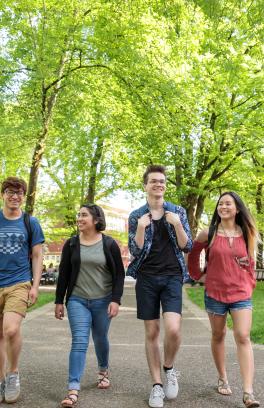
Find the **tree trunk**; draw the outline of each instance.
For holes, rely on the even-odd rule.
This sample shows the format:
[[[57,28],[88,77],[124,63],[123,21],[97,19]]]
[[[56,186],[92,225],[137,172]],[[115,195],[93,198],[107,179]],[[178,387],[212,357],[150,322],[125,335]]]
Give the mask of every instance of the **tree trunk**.
[[[44,125],[43,131],[41,134],[35,147],[30,172],[28,187],[28,190],[26,202],[26,210],[29,214],[33,214],[34,209],[36,194],[37,182],[39,173],[39,169],[41,164],[42,157],[45,149],[45,143],[48,131],[48,127]]]
[[[263,243],[264,235],[261,231],[260,233],[260,240],[261,240],[258,244],[257,252],[256,267],[258,269],[262,269],[264,268],[263,255],[264,247]]]
[[[258,243],[257,256],[256,266],[258,269],[262,269],[264,267],[263,256],[263,241],[264,235],[262,231],[260,231],[260,236],[261,242]],[[259,183],[257,186],[256,201],[256,206],[257,214],[261,216],[263,216],[263,208],[262,197],[263,183]]]
[[[197,235],[198,226],[204,209],[204,206],[205,196],[196,194],[191,194],[186,196],[185,200],[185,205],[183,204],[184,205],[186,210],[189,223],[193,238]]]
[[[196,217],[196,210],[198,198],[198,196],[194,194],[191,194],[187,196],[185,201],[186,203],[185,208],[186,210],[189,223],[193,238],[194,237],[195,237],[197,231],[198,223]]]
[[[48,134],[50,119],[51,121],[54,106],[55,106],[57,100],[57,96],[60,89],[61,80],[58,80],[53,87],[47,86],[42,85],[42,113],[43,123],[42,130],[36,144],[33,155],[28,185],[28,190],[26,202],[26,211],[30,214],[32,214],[34,210],[39,170],[45,149],[45,144]],[[66,60],[66,51],[60,61],[58,72],[58,78],[62,77],[63,72]],[[48,97],[47,93],[51,88],[51,95]]]
[[[98,168],[102,155],[103,152],[104,138],[101,134],[100,136],[98,136],[96,147],[93,157],[91,161],[90,169],[90,173],[88,187],[86,198],[87,203],[94,203],[96,191],[96,185]]]

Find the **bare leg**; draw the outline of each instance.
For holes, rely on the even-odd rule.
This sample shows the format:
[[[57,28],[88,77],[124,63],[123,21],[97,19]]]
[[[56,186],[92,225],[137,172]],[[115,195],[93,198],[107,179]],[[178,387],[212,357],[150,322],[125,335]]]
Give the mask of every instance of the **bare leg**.
[[[160,322],[157,318],[156,320],[144,320],[145,330],[145,347],[148,364],[153,383],[161,383],[161,362],[160,353],[159,340],[160,326]]]
[[[219,315],[208,313],[212,331],[211,346],[212,353],[216,367],[218,372],[220,380],[221,379],[225,382],[227,382],[227,376],[225,364],[225,345],[226,325],[226,321],[227,315]],[[231,393],[231,390],[222,388],[221,391],[218,389],[221,394],[227,395]]]
[[[181,327],[181,315],[177,313],[171,312],[166,312],[163,314],[164,322],[165,337],[164,340],[164,365],[167,367],[172,367],[174,362],[175,357],[180,345],[181,339],[180,329]]]
[[[1,382],[4,378],[6,373],[6,352],[5,341],[3,335],[3,315],[1,315],[0,318],[0,380]]]
[[[233,320],[234,333],[234,337],[237,345],[237,352],[243,384],[243,388],[244,392],[251,393],[253,392],[254,363],[253,351],[250,339],[250,333],[252,321],[252,310],[248,309],[242,309],[230,312]]]
[[[23,317],[17,313],[13,312],[5,312],[3,320],[3,336],[6,344],[8,363],[8,372],[18,372],[18,362],[21,350],[22,345],[22,341],[20,329]]]

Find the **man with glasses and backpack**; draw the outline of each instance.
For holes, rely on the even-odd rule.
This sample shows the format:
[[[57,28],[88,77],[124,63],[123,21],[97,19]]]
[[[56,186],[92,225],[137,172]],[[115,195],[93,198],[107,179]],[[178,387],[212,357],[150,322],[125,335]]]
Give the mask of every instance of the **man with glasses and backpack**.
[[[13,403],[17,401],[20,393],[20,384],[18,368],[18,364],[22,343],[21,332],[20,332],[22,320],[25,316],[28,307],[36,302],[38,295],[39,282],[41,277],[43,260],[42,249],[42,245],[44,241],[44,236],[41,227],[36,218],[30,216],[23,212],[21,208],[24,202],[27,189],[27,185],[24,180],[16,177],[9,177],[2,182],[1,191],[3,202],[3,207],[0,213],[0,402],[4,401],[8,403]]]

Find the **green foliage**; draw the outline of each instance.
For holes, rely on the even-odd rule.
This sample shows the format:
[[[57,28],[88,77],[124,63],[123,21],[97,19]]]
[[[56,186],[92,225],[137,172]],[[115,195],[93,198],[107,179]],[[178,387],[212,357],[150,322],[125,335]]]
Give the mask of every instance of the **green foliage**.
[[[263,176],[263,28],[264,14],[261,0],[226,1],[184,0],[140,0],[127,2],[96,0],[89,2],[83,0],[47,1],[24,1],[2,1],[1,23],[3,38],[0,48],[1,75],[0,82],[0,121],[1,177],[14,173],[26,176],[30,167],[39,160],[41,166],[36,208],[40,217],[45,218],[51,235],[55,225],[59,234],[74,232],[74,213],[88,193],[95,201],[121,188],[136,193],[141,189],[141,176],[148,163],[161,163],[167,166],[169,177],[167,198],[186,207],[194,235],[205,210],[209,216],[220,191],[234,189],[241,194],[257,217],[259,228],[263,230],[263,190],[259,187]],[[256,210],[256,191],[260,191],[260,207]],[[38,175],[37,168],[30,180]],[[53,188],[45,188],[48,182]]]

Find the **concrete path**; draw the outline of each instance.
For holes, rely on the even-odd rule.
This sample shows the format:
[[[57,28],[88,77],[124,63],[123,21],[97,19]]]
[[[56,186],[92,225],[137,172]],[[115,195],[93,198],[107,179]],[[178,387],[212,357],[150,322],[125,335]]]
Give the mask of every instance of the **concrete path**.
[[[95,386],[96,372],[96,362],[92,344],[88,350],[86,371],[83,381],[78,408],[146,408],[151,385],[144,352],[144,338],[143,323],[136,319],[134,284],[126,283],[125,294],[121,311],[118,317],[113,320],[110,331],[111,347],[111,377],[112,387],[108,390],[97,390]],[[54,306],[50,304],[28,314],[23,326],[24,343],[20,367],[22,392],[20,400],[14,405],[18,408],[58,408],[60,401],[66,392],[68,357],[70,346],[70,336],[67,319],[61,322],[54,318]],[[177,358],[176,367],[180,372],[179,384],[180,390],[176,401],[165,402],[165,408],[183,407],[188,408],[216,408],[221,407],[236,408],[243,407],[241,383],[234,345],[230,331],[227,337],[227,364],[229,379],[233,392],[231,397],[220,396],[215,389],[217,377],[210,351],[210,332],[206,314],[195,306],[184,295],[183,326],[183,338],[181,347]],[[255,393],[264,405],[264,346],[254,346],[256,370]],[[3,408],[8,404],[2,404]]]

